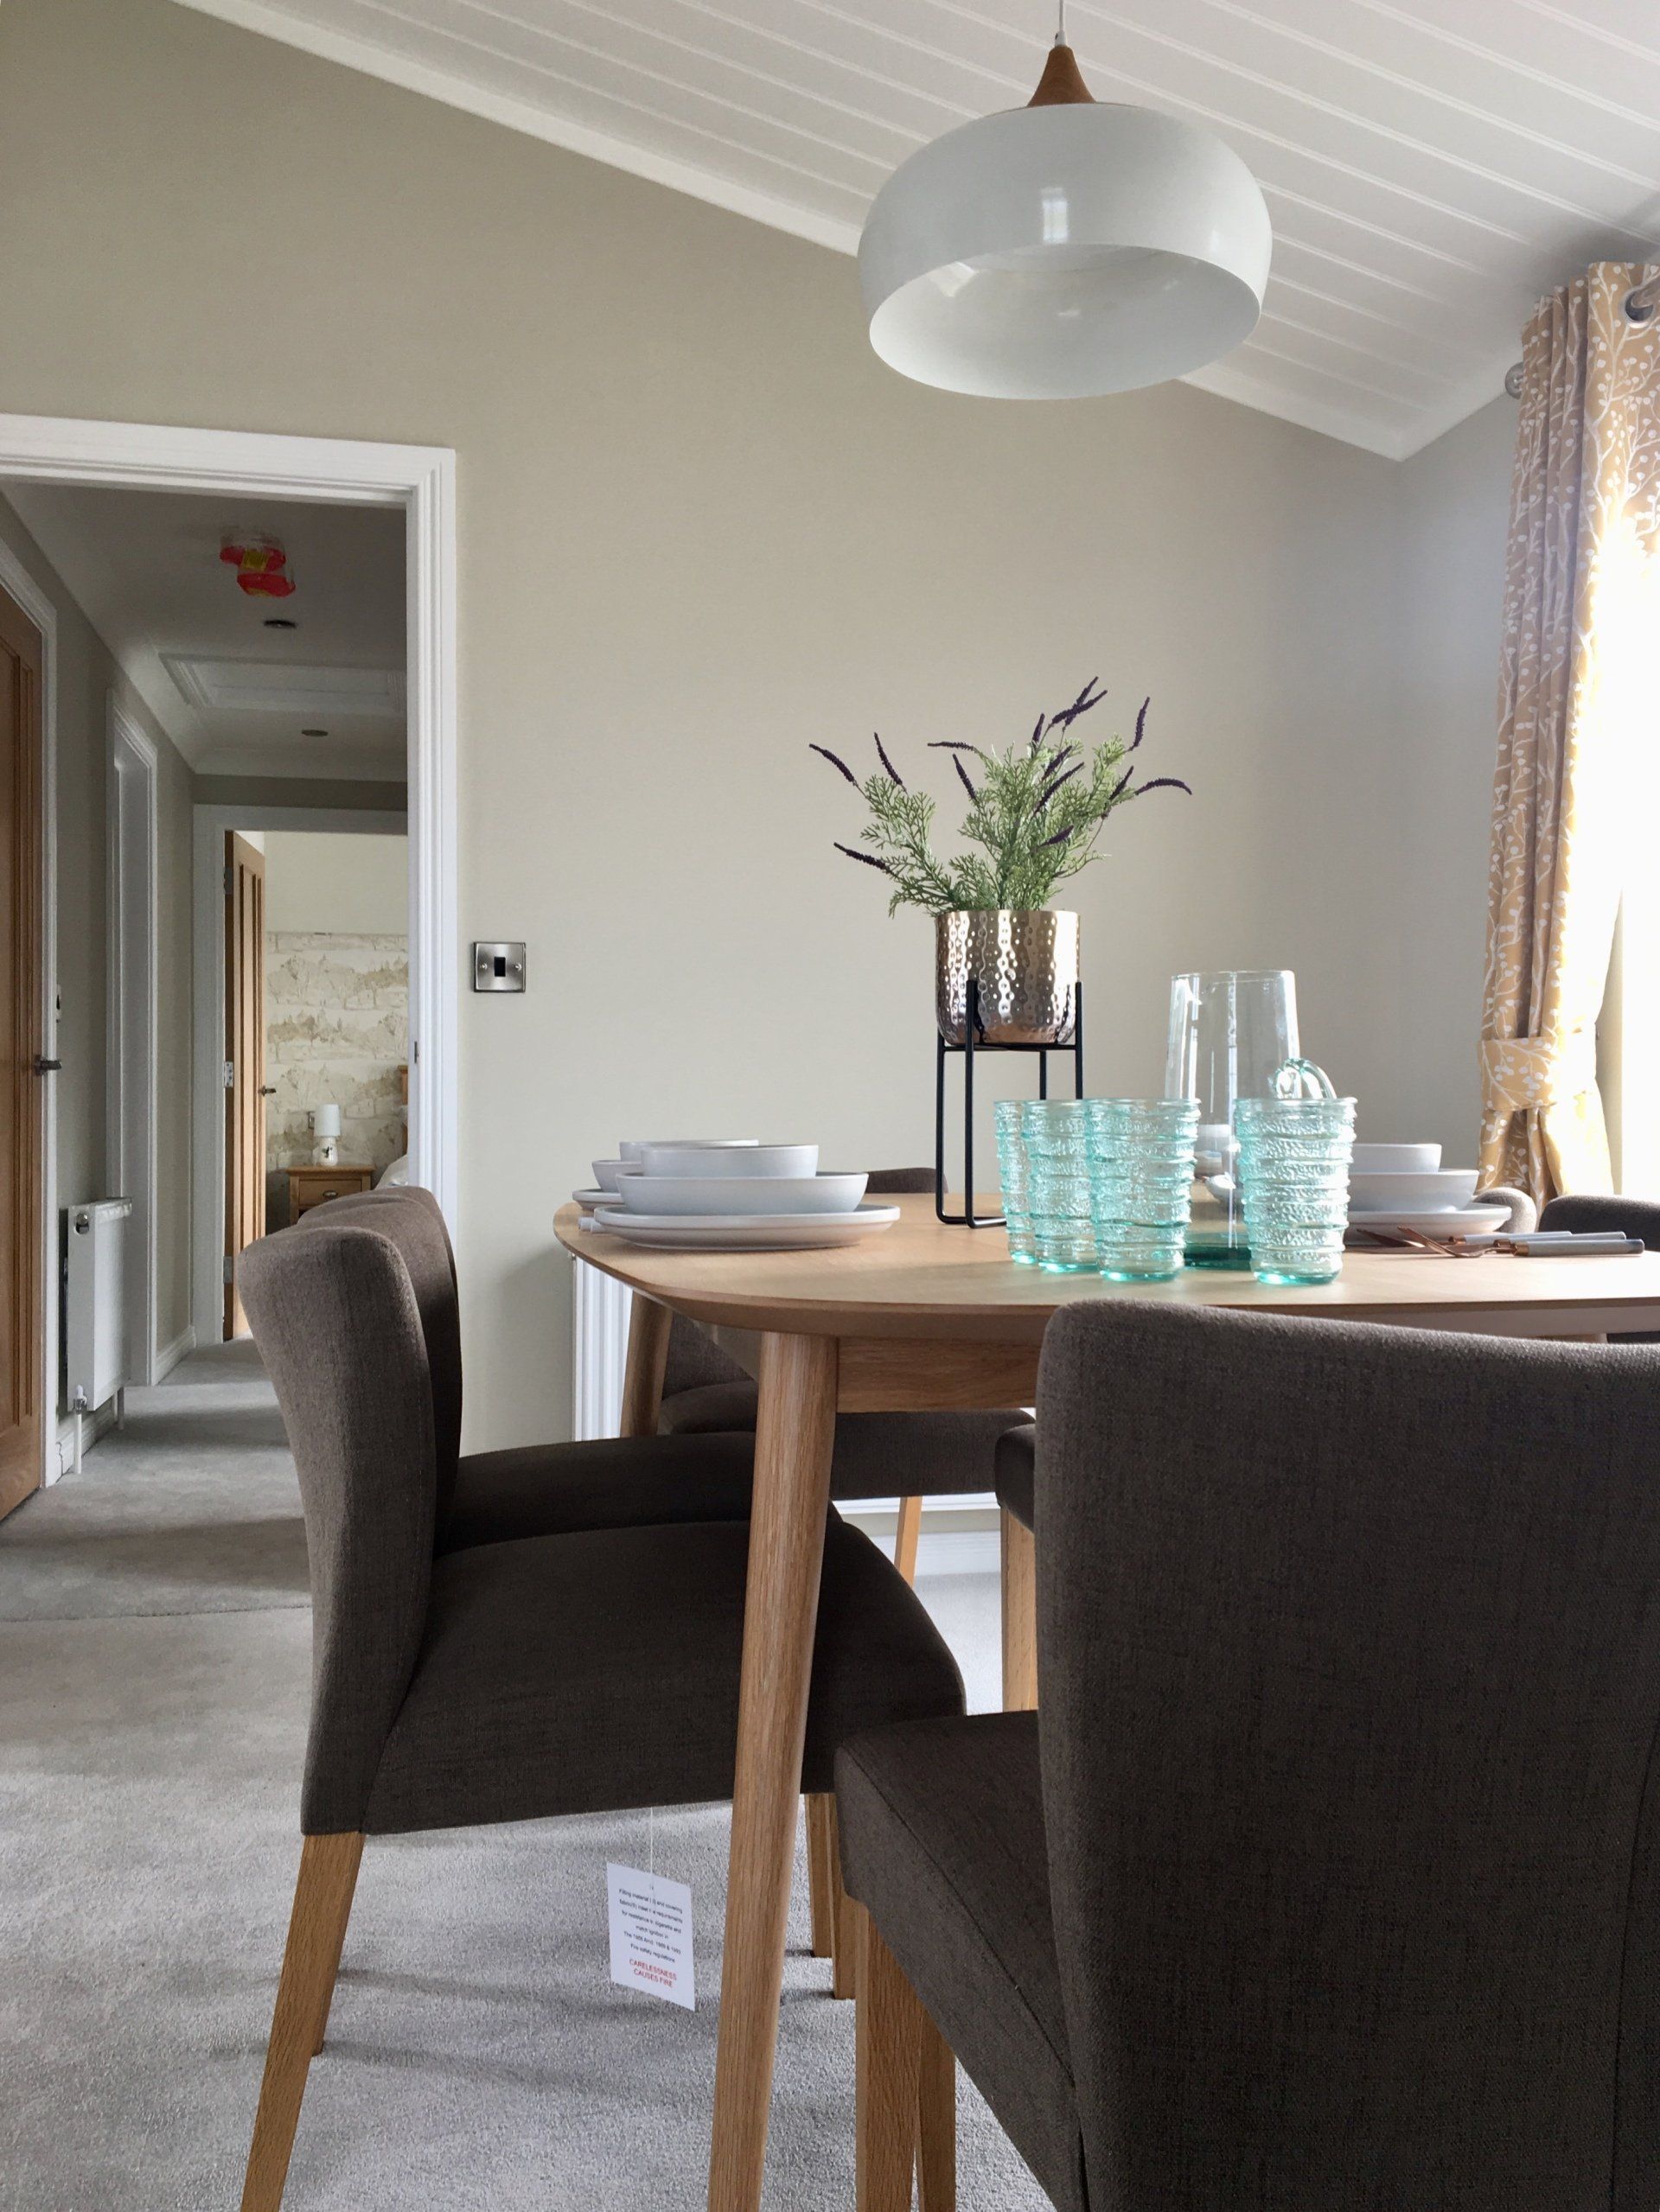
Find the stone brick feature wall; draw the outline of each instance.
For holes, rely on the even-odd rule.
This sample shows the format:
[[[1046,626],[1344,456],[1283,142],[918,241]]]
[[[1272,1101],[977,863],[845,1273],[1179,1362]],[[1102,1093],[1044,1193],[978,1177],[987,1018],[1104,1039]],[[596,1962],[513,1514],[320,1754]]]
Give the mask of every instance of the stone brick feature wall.
[[[382,1170],[405,1149],[399,1071],[408,1057],[408,949],[406,935],[272,931],[266,940],[266,1080],[276,1093],[267,1102],[267,1167],[272,1170],[310,1163],[316,1143],[306,1121],[309,1111],[322,1101],[337,1100],[342,1113],[340,1159]]]

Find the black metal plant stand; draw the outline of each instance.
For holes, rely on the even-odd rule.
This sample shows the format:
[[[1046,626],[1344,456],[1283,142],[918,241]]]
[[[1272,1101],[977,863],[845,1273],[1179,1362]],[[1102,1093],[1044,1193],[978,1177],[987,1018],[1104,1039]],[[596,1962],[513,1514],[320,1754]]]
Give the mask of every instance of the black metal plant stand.
[[[1072,1055],[1075,1098],[1082,1098],[1084,1036],[1082,983],[1073,986],[1075,1037],[1068,1043],[991,1044],[977,1039],[980,1030],[978,980],[971,975],[967,984],[966,1042],[961,1045],[951,1044],[936,1034],[936,1215],[943,1224],[974,1227],[1006,1226],[1002,1214],[982,1216],[974,1212],[974,1075],[976,1059],[983,1054],[1039,1055],[1038,1098],[1049,1097],[1049,1055],[1053,1051]],[[946,1070],[948,1057],[961,1056],[964,1065],[964,1211],[955,1214],[947,1210],[946,1149]]]

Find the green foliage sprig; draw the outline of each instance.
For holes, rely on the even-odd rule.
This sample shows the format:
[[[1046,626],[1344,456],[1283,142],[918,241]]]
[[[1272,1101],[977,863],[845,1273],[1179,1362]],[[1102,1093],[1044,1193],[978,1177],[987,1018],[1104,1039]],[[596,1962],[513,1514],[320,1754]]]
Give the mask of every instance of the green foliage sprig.
[[[1038,719],[1029,740],[996,754],[961,741],[938,741],[929,749],[947,750],[970,804],[960,833],[972,849],[945,861],[937,857],[931,844],[935,800],[906,785],[877,736],[878,769],[862,781],[840,756],[819,744],[810,746],[861,793],[872,816],[859,835],[866,851],[837,842],[837,851],[890,877],[894,885],[888,912],[909,903],[935,915],[958,909],[1038,909],[1046,904],[1060,883],[1099,857],[1094,847],[1108,817],[1120,806],[1162,787],[1191,792],[1179,778],[1160,777],[1135,784],[1133,755],[1143,743],[1150,701],[1143,700],[1130,741],[1114,736],[1091,749],[1072,736],[1073,725],[1106,697],[1093,678],[1069,705]]]

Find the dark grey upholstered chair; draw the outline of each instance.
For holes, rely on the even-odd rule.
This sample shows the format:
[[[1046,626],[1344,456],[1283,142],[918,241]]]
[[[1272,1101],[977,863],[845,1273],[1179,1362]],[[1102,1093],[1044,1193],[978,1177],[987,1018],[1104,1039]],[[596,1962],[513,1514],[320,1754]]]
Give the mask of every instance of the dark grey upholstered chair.
[[[741,1519],[606,1526],[440,1550],[439,1424],[423,1316],[397,1243],[374,1223],[394,1216],[369,1209],[269,1236],[242,1255],[241,1297],[279,1401],[300,1476],[314,1604],[314,1692],[301,1804],[302,1860],[243,2200],[244,2212],[272,2212],[280,2202],[308,2065],[320,2046],[365,1835],[724,1798],[731,1793],[748,1538]],[[833,1515],[827,1533],[802,1775],[808,1788],[828,1789],[835,1744],[879,1718],[961,1710],[956,1666],[918,1602],[877,1549]],[[650,1446],[667,1469],[686,1456],[686,1443],[657,1439]]]
[[[304,1233],[354,1221],[370,1227],[393,1241],[408,1271],[425,1339],[434,1404],[438,1551],[578,1529],[697,1519],[742,1519],[750,1512],[753,1450],[747,1439],[717,1433],[687,1438],[682,1450],[665,1455],[654,1439],[612,1439],[528,1446],[463,1456],[460,1451],[463,1380],[458,1296],[453,1250],[441,1209],[431,1192],[406,1186],[343,1197],[307,1211],[297,1225]]]
[[[1660,1249],[1660,1203],[1611,1195],[1585,1194],[1559,1197],[1548,1202],[1540,1214],[1539,1228],[1579,1232],[1616,1231],[1641,1240],[1649,1250]],[[1611,1342],[1638,1343],[1660,1342],[1655,1332],[1621,1332],[1612,1337]]]
[[[860,1991],[861,2212],[909,2207],[910,2126],[920,2117],[935,2166],[948,2162],[941,2049],[954,2049],[1057,2207],[1081,2212],[1649,2212],[1660,2202],[1660,1355],[1640,1348],[1583,1348],[1155,1306],[1074,1306],[1050,1328],[1040,1374],[1036,1479],[1043,1704],[1038,1713],[910,1724],[850,1741],[836,1760],[846,1884],[869,1915]]]
[[[1002,1429],[1025,1418],[1022,1409],[1002,1411],[854,1413],[838,1417],[831,1484],[832,1497],[843,1502],[899,1495],[903,1503],[895,1557],[908,1581],[914,1577],[921,1497],[982,1490],[987,1487],[991,1457]],[[754,1379],[696,1323],[677,1314],[670,1325],[660,1430],[665,1435],[755,1431],[759,1391]],[[872,1171],[867,1191],[875,1197],[933,1193],[935,1176],[930,1168]]]

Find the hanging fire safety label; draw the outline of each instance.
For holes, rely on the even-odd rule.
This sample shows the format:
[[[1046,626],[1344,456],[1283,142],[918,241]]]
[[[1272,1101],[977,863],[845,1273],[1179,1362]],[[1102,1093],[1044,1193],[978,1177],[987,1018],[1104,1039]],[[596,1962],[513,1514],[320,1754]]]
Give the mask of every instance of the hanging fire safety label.
[[[690,1886],[616,1864],[607,1864],[610,1977],[615,1983],[651,1994],[689,2011],[695,2008]]]

